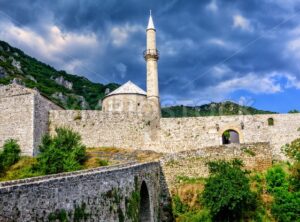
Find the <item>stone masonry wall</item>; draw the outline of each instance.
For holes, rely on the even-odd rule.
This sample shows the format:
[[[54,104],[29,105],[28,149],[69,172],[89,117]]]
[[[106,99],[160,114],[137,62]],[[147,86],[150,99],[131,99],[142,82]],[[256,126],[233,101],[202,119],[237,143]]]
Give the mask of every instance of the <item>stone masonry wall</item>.
[[[161,118],[159,127],[152,126],[151,121],[149,121],[141,115],[136,114],[112,113],[97,111],[50,111],[51,132],[56,126],[67,126],[73,128],[81,134],[83,141],[87,146],[92,147],[110,146],[124,148],[148,149],[160,152],[169,153],[197,149],[205,147],[222,145],[222,135],[226,130],[230,129],[238,131],[241,143],[247,143],[270,142],[273,158],[283,158],[281,151],[281,147],[295,139],[300,137],[300,114],[284,114],[262,115],[248,115],[208,117],[186,118]],[[274,126],[268,126],[268,118],[274,118]]]
[[[177,153],[167,155],[161,160],[164,176],[168,185],[171,191],[179,176],[190,177],[206,177],[209,175],[208,168],[206,165],[207,162],[214,160],[231,160],[235,158],[241,159],[244,162],[246,169],[251,170],[263,171],[272,166],[272,155],[269,143],[254,143],[252,144],[234,144],[227,146],[223,146],[209,147],[203,148],[196,150],[185,151]]]
[[[30,179],[14,182],[0,183],[0,221],[20,221],[24,222],[35,221],[49,221],[50,217],[54,218],[61,213],[66,213],[70,221],[77,219],[77,221],[83,221],[85,215],[87,221],[134,221],[136,211],[140,204],[137,195],[143,201],[148,199],[140,193],[141,186],[144,181],[148,189],[151,218],[144,221],[158,221],[159,213],[159,208],[160,186],[159,180],[160,174],[160,166],[158,162],[152,163],[107,167],[77,172]],[[146,209],[142,209],[140,213],[145,213]]]
[[[37,149],[43,135],[48,131],[49,126],[49,110],[62,109],[39,94],[38,91],[16,84],[5,85],[0,87],[0,146],[1,148],[7,139],[16,139],[21,148],[22,154],[31,156],[37,154]]]
[[[300,137],[300,114],[276,114],[272,115],[248,115],[209,117],[185,118],[162,118],[160,124],[161,129],[159,141],[165,152],[174,152],[201,148],[202,147],[222,145],[222,135],[226,130],[231,129],[237,131],[239,134],[241,143],[270,142],[272,152],[275,158],[282,158],[281,147],[287,143],[289,143],[295,139]],[[268,119],[273,117],[274,121],[274,126],[268,126]]]
[[[16,139],[21,147],[23,155],[32,155],[33,141],[33,116],[34,98],[33,94],[23,94],[23,95],[7,97],[0,97],[0,147],[2,147],[5,141],[9,139]]]
[[[69,127],[80,133],[84,144],[89,147],[108,147],[131,148],[143,149],[146,138],[147,130],[149,123],[143,117],[133,113],[113,113],[97,111],[83,111],[67,110],[65,111],[50,111],[50,131],[53,132],[56,127]]]
[[[43,135],[48,132],[49,128],[49,111],[52,110],[62,110],[62,108],[61,108],[39,94],[35,94],[34,101],[34,120],[33,124],[34,132],[34,139],[33,137],[34,142],[33,147],[33,155],[36,155],[38,152],[38,146],[40,145]]]

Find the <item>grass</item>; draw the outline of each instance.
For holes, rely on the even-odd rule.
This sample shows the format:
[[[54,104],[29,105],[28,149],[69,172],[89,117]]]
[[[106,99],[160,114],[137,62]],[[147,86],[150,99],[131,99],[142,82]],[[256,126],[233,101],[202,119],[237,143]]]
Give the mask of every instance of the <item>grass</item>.
[[[180,183],[181,184],[200,184],[198,183],[203,184],[205,182],[205,178],[201,177],[193,177],[181,176],[177,176],[176,178],[176,182]]]
[[[33,172],[32,168],[36,163],[36,159],[37,158],[24,156],[25,157],[21,157],[21,158],[17,163],[13,165],[6,171],[4,175],[1,175],[0,180],[1,181],[6,181],[20,179],[28,178],[37,176],[41,176],[41,174],[37,172]]]
[[[162,153],[157,153],[153,151],[140,150],[132,149],[117,148],[111,147],[99,147],[97,148],[89,148],[87,149],[88,157],[91,158],[97,158],[107,160],[112,164],[125,163],[123,162],[134,161],[141,163],[153,161],[155,161],[162,157]]]
[[[125,163],[127,162],[134,161],[142,163],[157,160],[162,156],[162,154],[150,151],[146,151],[130,149],[121,149],[109,147],[104,147],[100,148],[87,148],[87,159],[83,165],[83,169],[90,169],[99,167]],[[21,179],[39,176],[42,176],[42,173],[34,172],[32,169],[37,162],[36,157],[31,157],[23,156],[18,162],[10,167],[4,174],[0,175],[0,182],[5,181]]]

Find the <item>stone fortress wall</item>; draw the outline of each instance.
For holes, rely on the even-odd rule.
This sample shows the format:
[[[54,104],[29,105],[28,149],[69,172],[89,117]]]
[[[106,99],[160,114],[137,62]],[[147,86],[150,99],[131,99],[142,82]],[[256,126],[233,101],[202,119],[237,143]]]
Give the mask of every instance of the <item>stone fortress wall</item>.
[[[167,152],[179,151],[195,149],[211,146],[215,146],[222,145],[222,135],[227,130],[235,130],[239,135],[240,143],[254,143],[265,142],[270,143],[273,155],[276,159],[282,157],[281,150],[282,146],[300,137],[300,114],[270,114],[266,115],[247,115],[225,116],[208,117],[186,118],[161,118],[161,134],[160,142]],[[273,119],[274,125],[268,125],[268,119]]]
[[[98,111],[75,111],[55,110],[50,112],[50,128],[52,132],[55,127],[64,126],[69,127],[80,133],[84,143],[89,147],[108,147],[131,148],[150,150],[160,152],[169,153],[222,145],[222,134],[227,130],[231,129],[239,133],[240,143],[250,143],[267,142],[271,144],[272,153],[275,158],[281,158],[281,147],[287,143],[289,143],[300,136],[300,114],[279,114],[257,115],[222,116],[214,117],[180,118],[161,118],[159,127],[151,127],[151,121],[139,114],[129,113],[109,113]],[[268,119],[273,118],[274,125],[268,125]]]
[[[98,111],[62,110],[50,110],[50,132],[53,133],[56,127],[66,127],[71,128],[81,135],[83,143],[88,147],[108,147],[131,148],[141,149],[144,145],[144,133],[147,127],[147,124],[140,115],[136,115],[132,113],[114,113]]]
[[[61,109],[34,90],[26,88],[17,84],[13,84],[0,87],[0,147],[2,147],[5,141],[9,139],[16,139],[20,145],[23,155],[27,155],[31,156],[36,154],[42,137],[48,130],[49,114],[48,116],[49,110]]]
[[[223,160],[230,161],[228,160],[238,159],[242,160],[246,169],[249,170],[259,171],[260,172],[265,170],[272,166],[272,154],[269,143],[250,143],[246,144],[233,144],[226,146],[217,146],[207,147],[195,150],[184,151],[165,155],[161,160],[161,164],[164,177],[168,186],[171,191],[178,181],[178,178],[183,177],[197,178],[201,177],[204,178],[209,176],[209,172],[207,162],[217,160]]]
[[[23,95],[8,97],[1,97],[0,100],[0,147],[2,147],[5,141],[9,139],[17,139],[21,147],[23,155],[33,155],[33,127],[32,129],[33,123],[33,94],[25,94]]]
[[[161,169],[158,162],[141,164],[127,164],[119,166],[106,167],[90,170],[68,173],[9,182],[4,183],[0,183],[0,221],[49,221],[49,217],[57,215],[63,211],[68,215],[69,221],[73,221],[76,214],[77,221],[135,221],[134,214],[139,210],[135,208],[140,207],[141,221],[155,222],[159,220],[160,189],[161,191],[160,183]],[[82,216],[86,215],[86,220]],[[79,212],[82,214],[80,219]],[[141,203],[138,199],[141,198]]]
[[[278,114],[256,115],[220,116],[212,117],[182,118],[164,118],[156,119],[156,124],[153,124],[154,121],[141,113],[119,112],[107,112],[83,110],[63,110],[42,96],[37,91],[15,84],[0,87],[0,146],[2,146],[5,140],[12,138],[17,139],[22,149],[23,155],[35,155],[42,137],[47,131],[54,132],[55,127],[59,127],[63,126],[72,128],[82,136],[83,142],[87,147],[108,147],[131,148],[149,150],[153,150],[159,152],[169,153],[222,145],[222,134],[229,129],[234,130],[239,133],[240,143],[248,143],[269,142],[271,147],[273,156],[279,159],[281,154],[280,150],[282,146],[299,137],[300,137],[300,114]],[[268,119],[273,118],[274,125],[268,125]]]

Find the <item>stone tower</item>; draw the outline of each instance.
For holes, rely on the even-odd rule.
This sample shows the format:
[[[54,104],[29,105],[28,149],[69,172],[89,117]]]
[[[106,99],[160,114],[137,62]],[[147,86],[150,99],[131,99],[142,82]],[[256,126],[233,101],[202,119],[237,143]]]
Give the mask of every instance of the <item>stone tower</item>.
[[[147,38],[147,47],[145,51],[144,52],[144,57],[146,61],[147,71],[147,99],[153,113],[153,114],[157,114],[160,116],[161,111],[160,108],[159,88],[158,85],[158,72],[157,63],[159,58],[159,54],[157,49],[156,46],[156,29],[155,29],[151,13],[151,10],[148,25],[146,30]]]

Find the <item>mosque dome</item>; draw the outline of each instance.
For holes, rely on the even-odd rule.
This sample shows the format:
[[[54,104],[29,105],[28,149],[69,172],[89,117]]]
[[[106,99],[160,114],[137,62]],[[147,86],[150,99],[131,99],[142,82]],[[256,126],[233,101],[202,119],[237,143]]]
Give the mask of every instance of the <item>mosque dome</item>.
[[[115,90],[110,93],[106,95],[102,103],[102,110],[108,112],[137,112],[141,109],[140,107],[146,102],[147,98],[147,93],[142,89],[130,81],[127,82]]]
[[[113,95],[128,94],[133,94],[146,95],[146,92],[142,89],[130,81],[128,81],[128,82],[124,84],[112,92],[105,96],[108,97]]]

